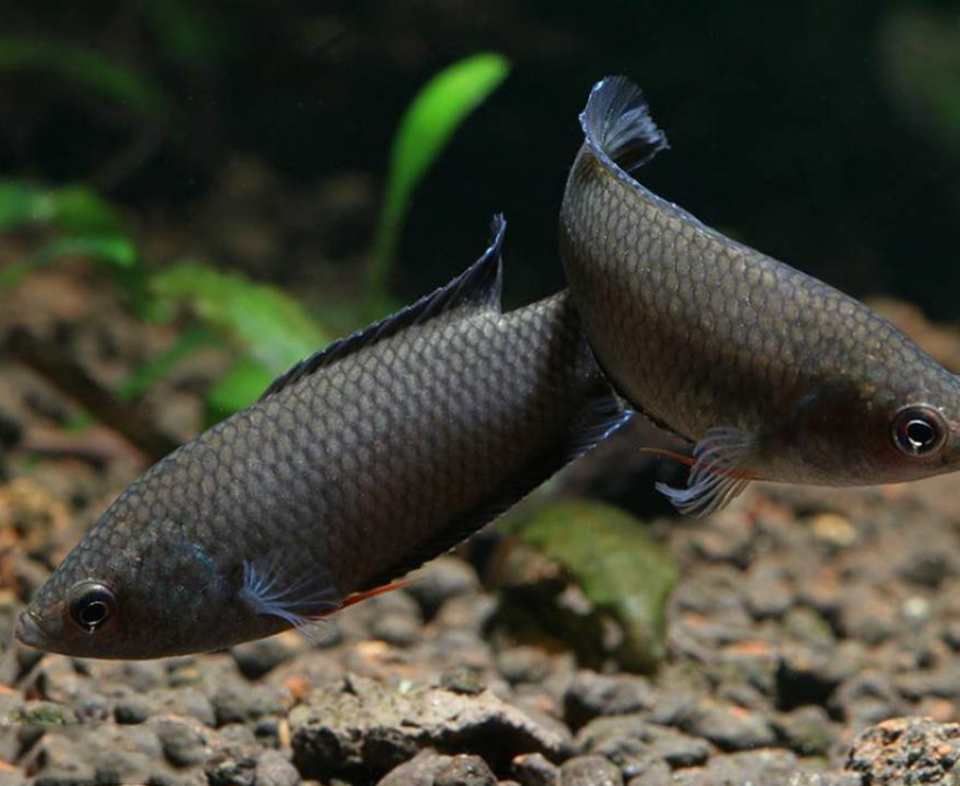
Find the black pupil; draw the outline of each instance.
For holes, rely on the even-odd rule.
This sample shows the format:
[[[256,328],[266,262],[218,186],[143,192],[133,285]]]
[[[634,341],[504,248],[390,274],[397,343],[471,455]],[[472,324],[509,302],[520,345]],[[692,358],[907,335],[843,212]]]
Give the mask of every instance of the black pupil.
[[[77,612],[77,617],[80,623],[89,627],[94,627],[100,624],[106,620],[110,613],[110,609],[107,600],[100,594],[82,600]]]
[[[936,433],[933,427],[925,421],[914,419],[909,422],[906,426],[906,434],[907,438],[913,447],[920,449],[927,448],[935,442],[936,438]]]

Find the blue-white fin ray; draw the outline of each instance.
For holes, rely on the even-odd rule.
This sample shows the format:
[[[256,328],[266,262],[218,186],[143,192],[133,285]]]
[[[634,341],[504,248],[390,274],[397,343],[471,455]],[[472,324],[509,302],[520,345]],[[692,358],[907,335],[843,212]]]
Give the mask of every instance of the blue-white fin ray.
[[[725,507],[757,476],[750,466],[751,460],[756,457],[757,441],[755,436],[740,429],[728,427],[717,427],[709,430],[694,448],[694,463],[688,477],[687,487],[683,489],[674,488],[662,483],[656,485],[657,490],[664,494],[681,513],[701,517],[712,514]]]
[[[311,628],[320,618],[341,608],[343,597],[330,577],[323,572],[305,575],[290,581],[284,574],[275,556],[269,563],[262,560],[244,563],[240,598],[257,614],[273,616],[283,619],[313,639]]]

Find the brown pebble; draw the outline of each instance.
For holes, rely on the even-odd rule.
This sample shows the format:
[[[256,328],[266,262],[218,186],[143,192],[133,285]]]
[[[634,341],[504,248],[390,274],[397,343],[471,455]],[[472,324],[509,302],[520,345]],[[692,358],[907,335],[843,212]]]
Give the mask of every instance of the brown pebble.
[[[623,786],[623,779],[620,769],[606,758],[598,755],[587,755],[573,758],[564,763],[560,769],[559,786]]]

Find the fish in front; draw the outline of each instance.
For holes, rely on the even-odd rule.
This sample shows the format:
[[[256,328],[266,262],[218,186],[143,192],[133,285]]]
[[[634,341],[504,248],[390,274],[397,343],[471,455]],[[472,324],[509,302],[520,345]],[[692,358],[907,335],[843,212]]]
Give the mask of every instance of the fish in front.
[[[866,305],[816,279],[729,238],[642,186],[632,174],[666,145],[666,138],[650,118],[640,90],[623,77],[609,77],[595,85],[580,119],[586,138],[570,171],[560,217],[560,249],[572,296],[600,365],[630,403],[656,423],[695,443],[686,489],[659,486],[681,512],[703,515],[721,509],[753,479],[829,485],[857,485],[906,481],[956,470],[960,463],[960,381]]]
[[[17,623],[16,636],[30,646],[74,656],[140,659],[208,651],[302,626],[364,598],[395,587],[397,578],[465,539],[630,417],[599,371],[566,293],[505,314],[500,311],[502,219],[496,220],[493,244],[463,275],[419,302],[299,363],[270,386],[258,403],[218,424],[153,466],[118,498],[45,583]]]

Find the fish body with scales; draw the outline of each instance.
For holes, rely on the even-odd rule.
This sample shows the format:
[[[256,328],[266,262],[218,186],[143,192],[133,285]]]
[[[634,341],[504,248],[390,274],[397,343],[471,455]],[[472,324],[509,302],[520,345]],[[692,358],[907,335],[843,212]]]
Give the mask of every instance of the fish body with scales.
[[[619,391],[640,411],[696,445],[688,489],[662,488],[683,512],[708,513],[721,508],[753,478],[796,483],[855,485],[906,481],[960,468],[960,382],[907,337],[861,302],[796,269],[729,238],[638,183],[633,172],[666,146],[666,139],[651,119],[639,89],[620,76],[596,84],[580,120],[587,137],[569,174],[560,219],[560,249],[570,289],[597,358]]]
[[[302,363],[275,382],[259,402],[215,426],[159,462],[123,492],[53,574],[18,621],[18,638],[40,648],[81,657],[148,658],[218,649],[308,623],[391,584],[400,576],[463,540],[621,424],[629,415],[600,374],[566,293],[505,314],[499,310],[501,222],[493,246],[469,271],[435,294]]]

